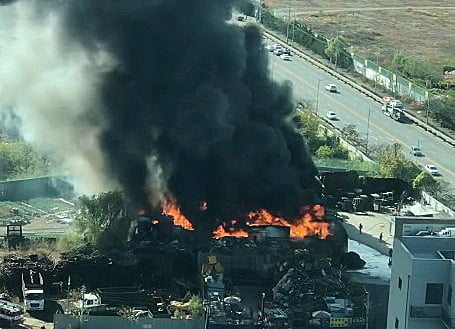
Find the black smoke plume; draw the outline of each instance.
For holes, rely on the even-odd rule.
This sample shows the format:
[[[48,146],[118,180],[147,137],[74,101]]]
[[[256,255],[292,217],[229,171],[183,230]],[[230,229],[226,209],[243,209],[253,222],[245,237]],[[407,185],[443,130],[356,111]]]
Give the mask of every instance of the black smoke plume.
[[[103,47],[116,61],[115,68],[103,73],[100,91],[102,106],[98,110],[102,119],[101,146],[109,169],[130,199],[139,206],[151,205],[163,196],[172,195],[195,227],[216,225],[215,220],[241,219],[248,211],[263,208],[289,218],[298,214],[301,205],[317,203],[317,171],[302,139],[297,133],[291,119],[294,110],[290,85],[273,82],[269,76],[267,54],[264,50],[259,29],[255,26],[240,27],[229,22],[234,0],[70,0],[60,7],[64,14],[65,35],[81,45],[91,54]],[[202,201],[207,201],[208,209],[202,213],[199,208]]]

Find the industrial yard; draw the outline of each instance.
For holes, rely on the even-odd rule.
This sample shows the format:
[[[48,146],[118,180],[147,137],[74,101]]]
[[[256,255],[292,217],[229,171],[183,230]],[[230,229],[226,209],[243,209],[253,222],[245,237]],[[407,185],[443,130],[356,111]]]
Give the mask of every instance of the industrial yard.
[[[372,212],[385,215],[393,213],[404,186],[399,180],[360,178],[353,172],[322,172],[319,177],[324,183],[324,208],[308,208],[301,222],[292,223],[264,212],[250,213],[248,225],[242,229],[234,227],[214,230],[212,239],[206,240],[199,235],[179,210],[168,205],[160,216],[143,213],[133,216],[128,242],[124,247],[104,252],[93,246],[85,246],[62,252],[50,246],[57,235],[73,230],[73,220],[78,205],[59,197],[33,198],[26,201],[3,201],[1,206],[5,226],[22,227],[26,239],[36,246],[28,250],[24,242],[13,240],[15,250],[3,254],[0,269],[1,284],[7,294],[16,301],[21,295],[20,274],[30,270],[43,276],[42,288],[46,297],[45,310],[29,312],[32,316],[62,328],[69,324],[77,326],[80,320],[79,315],[90,316],[88,321],[115,321],[120,328],[125,322],[126,307],[144,324],[152,318],[161,321],[184,319],[195,326],[201,317],[205,316],[209,328],[240,325],[250,328],[258,328],[266,324],[272,328],[319,328],[327,323],[348,321],[352,328],[363,328],[367,321],[366,294],[362,284],[351,283],[344,269],[357,270],[366,263],[354,253],[348,253],[347,235],[343,227],[345,219],[351,213],[360,215]],[[43,248],[42,239],[35,239],[45,231],[54,238],[44,239],[50,244],[47,250]],[[194,305],[207,305],[207,313],[203,315]],[[381,316],[371,313],[371,327]],[[12,241],[6,237],[5,248]],[[61,314],[54,318],[55,311]],[[383,314],[383,307],[377,314]]]

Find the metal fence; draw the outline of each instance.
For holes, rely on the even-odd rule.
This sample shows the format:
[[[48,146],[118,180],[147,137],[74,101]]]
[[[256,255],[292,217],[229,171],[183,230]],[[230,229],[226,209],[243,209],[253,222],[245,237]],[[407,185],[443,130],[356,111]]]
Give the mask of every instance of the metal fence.
[[[429,91],[417,85],[411,81],[399,76],[391,71],[379,66],[376,62],[369,60],[364,57],[357,54],[352,54],[354,71],[362,75],[368,79],[375,82],[376,85],[382,86],[390,91],[395,96],[407,97],[423,105],[428,99],[429,95]]]
[[[202,319],[181,319],[159,318],[140,318],[135,320],[131,320],[117,316],[85,316],[80,318],[67,314],[55,314],[54,319],[54,328],[57,329],[203,329],[205,325],[205,321]]]

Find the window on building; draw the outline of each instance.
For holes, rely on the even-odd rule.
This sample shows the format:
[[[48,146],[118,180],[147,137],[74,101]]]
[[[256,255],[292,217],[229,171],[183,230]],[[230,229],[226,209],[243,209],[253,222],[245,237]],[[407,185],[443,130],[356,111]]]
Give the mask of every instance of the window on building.
[[[447,300],[447,304],[450,305],[451,305],[452,297],[452,288],[453,287],[449,286],[448,291]]]
[[[443,284],[439,283],[427,283],[426,286],[425,304],[442,304],[443,288]]]
[[[402,287],[402,280],[400,276],[398,279],[398,287],[401,291]]]
[[[399,329],[399,322],[398,318],[395,318],[395,327],[394,325],[395,329]]]

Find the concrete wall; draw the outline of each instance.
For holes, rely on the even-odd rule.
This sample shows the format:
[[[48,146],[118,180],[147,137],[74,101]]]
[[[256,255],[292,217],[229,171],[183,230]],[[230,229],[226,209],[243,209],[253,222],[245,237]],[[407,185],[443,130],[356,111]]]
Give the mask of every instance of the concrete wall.
[[[153,329],[203,329],[205,324],[203,319],[182,320],[178,319],[160,318],[143,318],[133,321],[119,317],[113,316],[86,316],[81,319],[72,315],[62,314],[55,314],[54,319],[54,329]]]
[[[437,200],[427,193],[423,191],[422,193],[422,197],[425,202],[429,204],[432,208],[439,212],[443,212],[448,214],[450,216],[455,218],[455,211],[454,211]]]
[[[58,195],[59,189],[68,184],[61,177],[48,176],[44,177],[19,180],[5,181],[0,182],[0,200],[17,201],[27,200],[40,197],[50,197]]]
[[[411,275],[412,273],[412,261],[408,250],[404,246],[399,239],[395,239],[394,241],[392,261],[392,270],[390,282],[390,286],[387,321],[387,329],[395,329],[395,319],[398,319],[400,324],[399,328],[405,328],[404,326],[406,319],[406,315],[409,311],[405,306],[409,298],[409,292],[412,279]],[[398,283],[400,277],[402,281],[401,289],[398,288]]]

